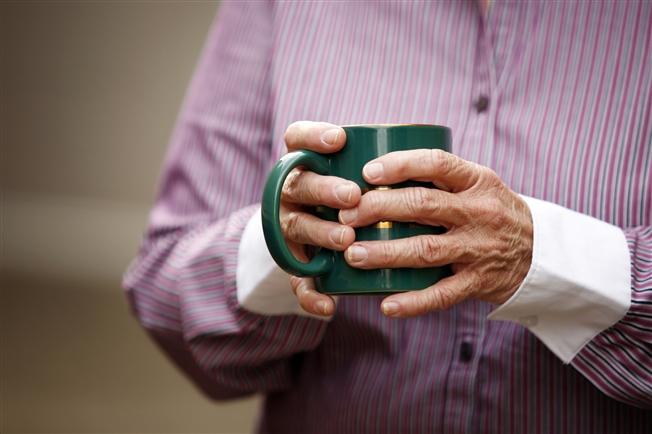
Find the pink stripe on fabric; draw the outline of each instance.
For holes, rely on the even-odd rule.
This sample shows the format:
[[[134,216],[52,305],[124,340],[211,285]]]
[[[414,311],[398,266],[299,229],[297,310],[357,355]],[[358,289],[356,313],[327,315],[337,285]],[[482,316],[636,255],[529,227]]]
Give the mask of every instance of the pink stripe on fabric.
[[[260,392],[268,394],[259,429],[263,432],[340,432],[635,433],[647,433],[652,425],[652,401],[652,173],[652,3],[645,1],[615,2],[514,2],[495,0],[485,20],[474,2],[454,1],[321,2],[224,1],[209,36],[170,144],[159,192],[141,249],[124,280],[133,309],[142,324],[211,396],[220,399]],[[267,170],[284,151],[283,132],[290,122],[308,119],[343,124],[370,122],[419,122],[447,124],[454,130],[453,151],[462,157],[492,167],[513,190],[599,217],[623,229],[631,252],[632,307],[622,320],[593,339],[569,365],[564,365],[528,331],[516,323],[485,321],[491,305],[471,300],[448,310],[398,322],[381,316],[378,297],[342,297],[334,320],[328,323],[294,316],[262,316],[239,308],[236,298],[237,253],[242,230],[258,207]],[[479,113],[472,103],[483,93],[489,98],[489,110]],[[471,348],[471,356],[460,354],[463,343]]]

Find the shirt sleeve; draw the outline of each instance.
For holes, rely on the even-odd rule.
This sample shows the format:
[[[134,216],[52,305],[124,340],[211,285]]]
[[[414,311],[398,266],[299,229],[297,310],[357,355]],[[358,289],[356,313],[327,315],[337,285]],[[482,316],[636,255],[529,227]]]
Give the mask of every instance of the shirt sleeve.
[[[271,256],[265,243],[260,208],[258,208],[251,217],[243,232],[239,246],[236,278],[238,303],[246,310],[265,315],[272,315],[293,314],[325,320],[325,318],[310,314],[302,309],[290,286],[288,274],[277,265]]]
[[[236,297],[236,275],[238,251],[244,227],[259,208],[259,201],[271,154],[271,105],[270,92],[271,12],[266,2],[223,2],[199,63],[176,127],[166,161],[159,195],[150,216],[149,226],[138,255],[126,273],[123,284],[135,315],[161,348],[212,398],[228,398],[260,391],[267,392],[291,387],[292,378],[290,356],[312,349],[320,343],[327,323],[314,319],[292,315],[260,315],[241,308]]]
[[[623,230],[607,223],[548,202],[524,197],[532,213],[534,232],[532,265],[522,285],[510,299],[491,313],[489,319],[513,320],[525,326],[565,363],[570,363],[594,384],[609,396],[630,404],[645,407],[652,406],[652,327],[652,228],[635,228]]]

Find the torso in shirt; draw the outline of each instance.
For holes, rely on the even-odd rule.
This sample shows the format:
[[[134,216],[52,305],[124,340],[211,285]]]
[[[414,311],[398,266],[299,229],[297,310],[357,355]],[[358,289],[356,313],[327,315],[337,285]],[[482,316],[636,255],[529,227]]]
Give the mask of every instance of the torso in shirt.
[[[493,2],[485,19],[474,2],[368,3],[323,2],[274,4],[272,81],[274,152],[270,164],[285,151],[281,136],[289,123],[303,119],[326,121],[337,124],[414,122],[449,125],[453,131],[453,152],[464,158],[493,168],[514,191],[550,201],[623,227],[651,224],[652,206],[652,120],[651,3],[530,2],[511,3]],[[521,325],[484,320],[492,307],[484,303],[469,301],[452,309],[409,320],[393,320],[381,316],[378,297],[343,297],[319,349],[309,354],[297,356],[297,388],[268,396],[263,426],[275,432],[284,428],[273,411],[289,406],[297,409],[297,419],[285,429],[307,428],[317,419],[333,432],[649,432],[651,415],[608,398],[571,367],[563,365]],[[485,111],[476,102],[484,96],[488,102]]]

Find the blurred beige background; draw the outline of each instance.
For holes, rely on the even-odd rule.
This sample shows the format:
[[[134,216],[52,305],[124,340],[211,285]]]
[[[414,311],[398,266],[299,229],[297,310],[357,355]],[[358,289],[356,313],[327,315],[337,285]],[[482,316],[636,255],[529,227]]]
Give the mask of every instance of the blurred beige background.
[[[130,315],[120,287],[121,274],[135,253],[155,191],[156,181],[173,124],[204,39],[218,5],[214,2],[1,2],[0,25],[2,52],[0,67],[2,226],[2,288],[0,305],[1,337],[1,432],[250,432],[254,422],[258,400],[250,399],[225,404],[209,402],[160,354]]]

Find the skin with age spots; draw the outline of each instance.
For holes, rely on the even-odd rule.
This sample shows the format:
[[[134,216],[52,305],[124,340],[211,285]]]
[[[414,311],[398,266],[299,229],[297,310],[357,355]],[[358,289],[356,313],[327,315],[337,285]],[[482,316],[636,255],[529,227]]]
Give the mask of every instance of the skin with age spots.
[[[467,299],[478,299],[500,305],[511,297],[526,276],[531,264],[533,237],[532,221],[529,209],[523,200],[506,186],[492,170],[442,151],[422,149],[389,153],[368,163],[363,170],[365,181],[377,185],[389,185],[409,180],[431,182],[440,189],[418,187],[369,191],[362,196],[357,185],[342,179],[298,171],[287,184],[287,197],[282,205],[281,223],[291,248],[298,258],[305,260],[304,244],[310,244],[345,252],[345,258],[351,266],[364,269],[406,267],[428,267],[452,264],[454,274],[423,290],[391,295],[383,300],[381,308],[387,316],[408,317],[448,308]],[[341,128],[326,123],[298,122],[288,128],[285,138],[289,150],[308,149],[324,153],[333,152],[344,146],[345,134]],[[447,233],[439,235],[428,235],[385,241],[354,242],[355,234],[352,228],[369,225],[379,221],[400,221],[447,227]],[[308,312],[328,316],[334,314],[335,302],[331,297],[315,291],[312,279],[291,277],[292,287],[302,307]],[[327,222],[301,211],[301,206],[319,204],[340,209],[339,223]]]

